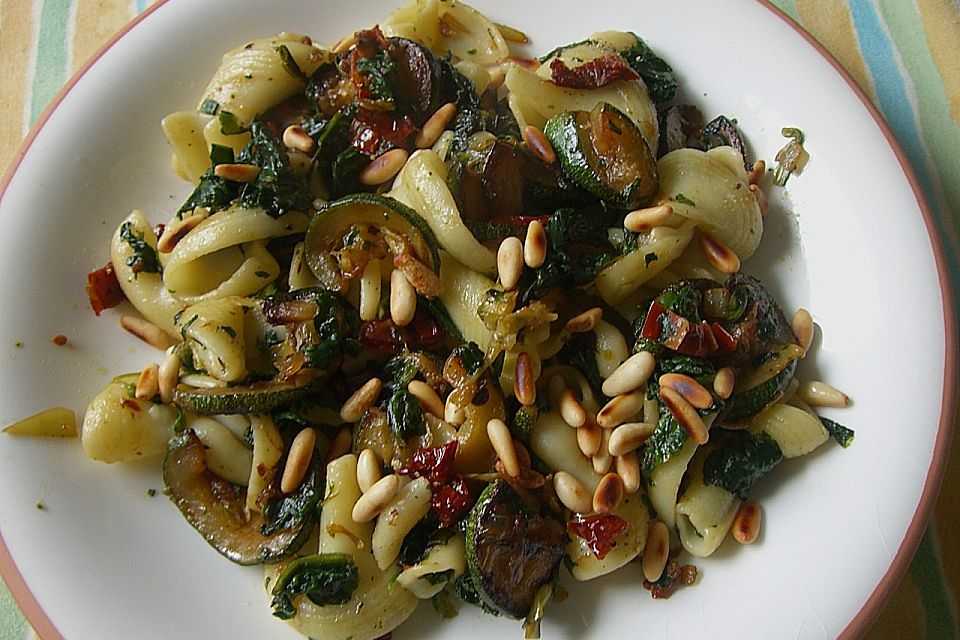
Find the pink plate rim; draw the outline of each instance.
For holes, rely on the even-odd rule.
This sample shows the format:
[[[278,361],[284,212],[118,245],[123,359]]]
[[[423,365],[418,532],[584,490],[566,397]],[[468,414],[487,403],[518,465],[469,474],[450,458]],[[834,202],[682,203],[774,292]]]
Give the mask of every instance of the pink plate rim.
[[[946,467],[957,406],[957,388],[951,383],[958,378],[958,344],[956,312],[944,248],[938,233],[934,216],[906,155],[883,116],[858,84],[836,59],[820,43],[789,16],[767,0],[754,0],[785,22],[826,59],[856,95],[878,125],[894,153],[915,196],[930,237],[936,263],[944,310],[945,343],[944,382],[940,417],[933,455],[918,505],[900,545],[888,569],[865,603],[839,636],[840,640],[849,640],[863,636],[878,616],[905,574],[918,547],[934,507]],[[20,164],[44,125],[66,96],[93,65],[111,48],[137,25],[170,0],[159,0],[134,18],[105,44],[76,72],[45,109],[23,142],[0,180],[0,200],[4,194]],[[0,574],[26,618],[41,639],[48,640],[64,640],[25,582],[0,533]]]

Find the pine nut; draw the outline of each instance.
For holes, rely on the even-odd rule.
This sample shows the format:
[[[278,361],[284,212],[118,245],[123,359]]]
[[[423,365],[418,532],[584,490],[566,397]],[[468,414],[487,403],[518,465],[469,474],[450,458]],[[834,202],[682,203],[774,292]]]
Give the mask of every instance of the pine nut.
[[[735,385],[736,378],[734,369],[730,367],[724,367],[716,372],[713,382],[713,388],[718,397],[722,399],[727,399],[732,395]]]
[[[718,240],[703,232],[698,232],[697,237],[700,245],[709,262],[718,270],[723,273],[736,273],[740,268],[740,259],[730,248]]]
[[[234,182],[247,183],[251,182],[257,179],[261,172],[260,166],[249,164],[226,163],[214,166],[214,175],[220,178]]]
[[[602,429],[596,424],[589,423],[577,429],[577,439],[578,445],[581,451],[586,457],[591,458],[598,453],[601,445],[602,435]]]
[[[556,160],[556,153],[550,142],[539,128],[532,125],[527,125],[522,132],[522,137],[524,142],[535,157],[548,164],[553,164]]]
[[[803,354],[806,355],[812,343],[814,332],[814,324],[811,314],[805,309],[801,308],[797,310],[792,319],[791,324],[792,331],[800,346],[803,350]]]
[[[617,473],[622,479],[625,493],[630,494],[636,493],[639,489],[641,484],[641,475],[638,458],[635,450],[615,457],[615,466]]]
[[[523,257],[523,245],[519,238],[513,236],[509,236],[503,240],[498,249],[497,258],[498,274],[502,285],[505,290],[510,290],[516,287],[523,269],[524,264]]]
[[[304,153],[309,153],[315,144],[311,136],[301,127],[295,124],[289,126],[284,130],[282,138],[285,145],[289,148],[300,151]]]
[[[592,462],[594,470],[597,474],[606,474],[612,465],[613,459],[609,452],[609,438],[612,431],[608,429],[601,429],[600,440],[600,446],[597,452],[592,458]]]
[[[575,316],[568,321],[563,330],[570,333],[584,333],[593,331],[602,316],[602,309],[598,307],[594,307]]]
[[[614,456],[621,456],[634,451],[646,442],[652,435],[656,427],[656,423],[650,422],[631,422],[629,423],[624,423],[612,430],[608,446],[609,453]]]
[[[609,513],[615,510],[621,504],[624,494],[624,487],[623,482],[619,475],[611,472],[603,476],[598,485],[592,499],[592,506],[594,511],[599,514]]]
[[[623,224],[627,230],[636,233],[646,232],[658,226],[664,226],[670,219],[673,214],[673,209],[671,205],[667,204],[664,204],[632,211],[625,216]]]
[[[120,322],[122,328],[156,349],[165,350],[176,344],[175,340],[154,324],[137,317],[126,315],[121,315]]]
[[[357,478],[358,484],[362,492],[365,493],[377,482],[381,479],[381,464],[375,452],[371,448],[366,448],[358,455],[357,472]]]
[[[307,427],[300,431],[291,443],[281,480],[281,492],[286,493],[291,493],[299,486],[306,474],[315,449],[316,441],[316,433],[313,428]]]
[[[611,429],[630,419],[642,410],[646,392],[640,389],[615,396],[601,409],[597,416],[597,424],[606,429]]]
[[[681,394],[668,387],[660,387],[659,395],[664,404],[678,422],[684,429],[695,443],[699,445],[705,444],[709,438],[709,433],[707,427],[698,413],[684,398]]]
[[[505,423],[501,420],[494,418],[487,423],[487,431],[491,443],[508,476],[513,477],[518,477],[520,473],[520,468],[512,437],[508,428]]]
[[[142,400],[148,400],[159,394],[159,365],[155,363],[151,363],[144,368],[141,373],[136,384],[135,397]]]
[[[660,376],[659,383],[661,387],[668,387],[679,393],[689,404],[698,409],[709,409],[713,404],[713,398],[709,391],[693,378],[684,374],[674,373],[668,373]]]
[[[418,399],[425,410],[441,420],[444,418],[444,403],[436,392],[426,383],[420,380],[413,380],[408,385],[407,390]]]
[[[171,350],[158,368],[158,388],[163,404],[169,404],[173,402],[174,392],[179,380],[181,361],[179,354],[175,350]]]
[[[418,149],[425,149],[433,146],[434,144],[455,116],[457,108],[455,103],[447,103],[439,108],[424,124],[418,132],[415,139],[415,144]]]
[[[561,417],[570,426],[576,428],[582,427],[586,421],[586,412],[582,405],[572,390],[565,388],[560,397],[559,404]]]
[[[170,253],[184,236],[201,222],[209,216],[207,209],[198,207],[195,211],[203,210],[203,213],[195,213],[182,219],[177,219],[166,225],[157,242],[157,250],[162,253]]]
[[[538,220],[532,220],[528,226],[524,243],[524,261],[526,265],[531,268],[538,268],[542,266],[545,261],[547,248],[547,242],[546,233],[543,224]]]
[[[393,258],[393,265],[402,272],[416,291],[425,297],[432,298],[439,296],[443,287],[438,275],[417,258],[408,253],[400,253]]]
[[[515,396],[519,402],[525,406],[529,406],[534,404],[536,400],[536,381],[534,375],[533,367],[527,352],[520,352],[517,357],[514,381],[514,390]]]
[[[378,378],[374,377],[369,380],[352,394],[344,403],[341,408],[339,413],[340,417],[344,422],[351,423],[359,421],[367,410],[372,406],[380,394],[382,387],[382,381]]]
[[[371,521],[385,508],[396,495],[399,488],[399,477],[395,474],[391,474],[375,482],[357,501],[352,511],[352,520],[357,523],[362,523]]]
[[[407,151],[401,148],[396,148],[382,154],[376,158],[359,173],[358,180],[362,185],[371,186],[379,185],[385,183],[393,178],[402,168],[408,159],[409,156]]]
[[[642,559],[642,568],[644,576],[649,582],[655,582],[660,579],[666,566],[669,555],[669,531],[665,523],[656,519],[649,528]]]
[[[611,374],[602,384],[602,390],[605,395],[612,397],[633,391],[646,383],[653,372],[656,364],[654,356],[649,351],[640,351],[628,358],[618,367]]]
[[[344,427],[338,431],[331,442],[327,455],[325,459],[325,464],[329,464],[330,462],[343,456],[350,452],[352,445],[352,433],[350,428]]]
[[[368,321],[376,319],[382,292],[381,265],[379,260],[371,259],[364,268],[359,281],[360,285],[359,316],[362,321]]]
[[[769,203],[764,191],[756,184],[751,184],[749,187],[750,192],[754,195],[761,213],[764,214],[769,210]]]
[[[766,164],[764,160],[760,159],[754,163],[752,168],[748,174],[748,185],[757,185],[766,171]]]
[[[801,383],[797,391],[797,396],[806,403],[815,407],[831,407],[840,408],[849,406],[851,402],[848,395],[826,383],[819,381],[810,381]]]
[[[749,501],[743,503],[738,510],[732,524],[732,534],[735,540],[741,544],[749,544],[754,542],[758,538],[762,521],[762,512],[760,506],[755,502]]]
[[[564,471],[557,471],[554,476],[554,488],[558,498],[565,507],[571,511],[582,514],[588,514],[592,509],[592,497],[576,477],[569,473]]]
[[[462,408],[453,401],[453,394],[451,393],[444,406],[444,421],[453,426],[460,426],[465,423],[465,414]]]
[[[504,39],[505,41],[514,42],[522,44],[529,42],[529,39],[525,33],[519,30],[504,24],[495,23],[495,25]]]
[[[416,311],[417,302],[415,289],[403,272],[395,268],[391,273],[390,294],[390,316],[396,326],[405,327],[411,323]]]

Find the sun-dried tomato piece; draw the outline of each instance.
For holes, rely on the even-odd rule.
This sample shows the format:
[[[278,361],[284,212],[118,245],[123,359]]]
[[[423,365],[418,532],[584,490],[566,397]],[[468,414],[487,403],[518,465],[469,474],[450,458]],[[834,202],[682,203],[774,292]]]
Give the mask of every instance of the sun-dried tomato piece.
[[[360,108],[355,118],[351,124],[350,134],[351,146],[358,151],[370,157],[375,157],[395,148],[407,148],[417,127],[409,116],[401,115],[394,111],[382,111]]]
[[[409,338],[409,346],[417,350],[424,350],[429,351],[439,348],[447,335],[436,319],[425,311],[418,309],[415,313],[414,317],[407,329],[407,334]]]
[[[664,306],[655,300],[651,304],[649,308],[640,333],[643,338],[654,341],[660,338],[661,331],[660,316],[667,310]]]
[[[592,516],[581,517],[568,523],[567,527],[569,532],[584,539],[591,551],[601,561],[615,545],[616,538],[629,531],[629,524],[622,518],[614,514],[597,514]]]
[[[703,357],[714,354],[717,351],[718,345],[715,335],[710,325],[705,320],[698,324],[690,324],[689,327],[678,346],[674,347],[677,352],[687,355],[698,357]]]
[[[383,357],[395,355],[401,351],[405,341],[401,330],[388,318],[364,321],[359,328],[359,341],[363,346],[368,348],[378,355]]]
[[[112,263],[108,263],[103,268],[90,272],[87,277],[88,281],[86,289],[91,306],[98,317],[104,309],[115,307],[125,300],[125,296],[121,288]]]
[[[596,58],[573,68],[568,67],[561,59],[554,59],[550,64],[552,81],[559,86],[577,89],[592,89],[601,87],[615,81],[624,80],[636,80],[640,77],[619,54],[608,54]]]
[[[450,476],[457,449],[458,441],[454,440],[446,444],[436,447],[419,449],[397,473],[410,476],[414,478],[425,477],[434,485],[444,484]]]
[[[681,565],[674,560],[670,560],[665,568],[661,577],[657,582],[644,581],[642,586],[651,591],[651,596],[655,599],[669,599],[677,589],[686,586],[692,586],[696,582],[698,571],[695,565]]]
[[[711,323],[711,329],[717,345],[717,353],[722,354],[729,354],[736,350],[738,343],[737,339],[733,336],[721,325],[717,322]]]
[[[466,515],[476,501],[477,494],[463,478],[457,476],[448,484],[435,488],[431,500],[431,507],[439,522],[439,528],[449,528]]]

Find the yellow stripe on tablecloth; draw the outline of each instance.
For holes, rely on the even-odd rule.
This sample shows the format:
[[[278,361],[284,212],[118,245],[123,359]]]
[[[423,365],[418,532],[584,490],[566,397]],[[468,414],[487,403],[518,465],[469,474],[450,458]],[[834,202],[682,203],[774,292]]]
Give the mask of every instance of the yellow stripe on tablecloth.
[[[80,67],[111,37],[128,23],[134,16],[129,0],[77,0],[76,19],[72,45],[72,56],[73,72]]]
[[[924,620],[923,607],[919,590],[908,574],[897,588],[873,625],[865,636],[863,640],[889,640],[895,638],[906,640],[924,638],[926,625]]]
[[[23,127],[24,115],[30,95],[28,84],[28,69],[30,58],[30,50],[33,37],[0,37],[0,79],[3,85],[4,108],[0,110],[0,174],[4,171],[19,146],[24,133]],[[0,1],[0,34],[32,34],[34,29],[33,10],[33,3],[24,1],[18,2]]]
[[[828,49],[873,101],[876,102],[876,93],[861,52],[847,2],[843,0],[795,0],[796,9],[802,25],[822,44]]]
[[[955,4],[949,0],[917,0],[917,4],[930,53],[939,72],[950,103],[951,114],[954,121],[960,125],[960,62],[960,12]]]

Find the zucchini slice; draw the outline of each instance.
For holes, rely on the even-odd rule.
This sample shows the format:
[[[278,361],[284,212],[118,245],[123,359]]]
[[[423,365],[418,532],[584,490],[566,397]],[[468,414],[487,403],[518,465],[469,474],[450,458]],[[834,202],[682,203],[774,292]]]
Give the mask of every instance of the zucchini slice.
[[[543,510],[530,498],[519,493],[508,483],[498,479],[483,491],[468,518],[466,536],[466,554],[471,579],[483,603],[502,614],[518,619],[527,615],[541,586],[552,580],[562,558],[567,537],[563,523]]]
[[[174,395],[174,403],[184,409],[193,413],[207,415],[250,413],[267,413],[276,409],[293,403],[305,397],[309,391],[308,386],[277,382],[269,382],[258,385],[208,388],[176,388]]]
[[[316,519],[315,510],[305,510],[300,517],[289,521],[292,526],[264,535],[262,527],[269,524],[259,513],[246,511],[246,492],[216,475],[207,468],[204,445],[192,430],[172,437],[163,467],[163,476],[167,493],[190,524],[219,552],[232,561],[242,565],[274,563],[296,552],[310,536]],[[320,482],[315,471],[303,484]]]
[[[440,260],[437,240],[429,226],[414,210],[392,198],[373,194],[359,193],[346,196],[322,207],[315,215],[306,234],[304,252],[307,264],[324,289],[345,293],[351,277],[358,276],[369,259],[384,257],[387,252],[396,255],[401,247],[435,273],[439,270]]]
[[[626,209],[634,209],[649,203],[658,192],[659,182],[656,160],[639,129],[627,116],[610,104],[601,101],[592,111],[568,111],[552,117],[545,125],[544,132],[552,144],[566,176],[576,184],[608,203]]]

